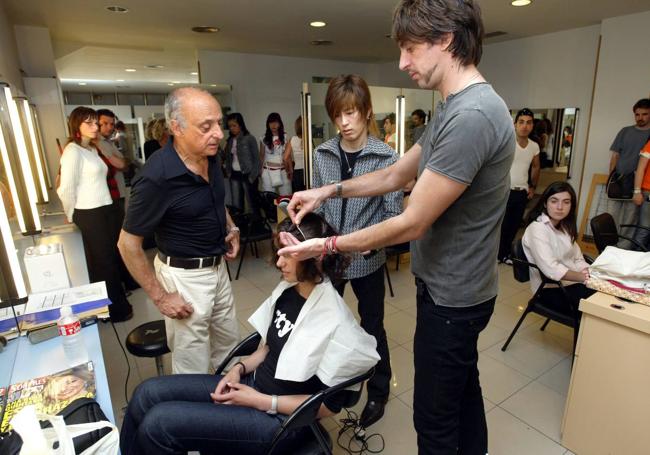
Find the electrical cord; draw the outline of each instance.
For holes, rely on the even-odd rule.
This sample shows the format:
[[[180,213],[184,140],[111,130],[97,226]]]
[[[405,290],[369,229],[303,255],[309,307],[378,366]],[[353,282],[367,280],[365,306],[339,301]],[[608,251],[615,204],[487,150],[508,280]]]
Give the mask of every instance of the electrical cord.
[[[366,453],[373,454],[382,452],[385,447],[385,441],[382,435],[378,433],[374,433],[369,435],[366,434],[366,429],[359,425],[359,416],[353,411],[346,408],[347,418],[340,419],[342,426],[338,433],[337,441],[337,445],[350,455],[357,454],[362,455]],[[372,438],[380,439],[381,448],[377,449],[371,449],[369,443]],[[341,439],[344,434],[350,438],[347,442],[347,447],[341,443]],[[361,448],[357,449],[352,447],[353,442]]]
[[[129,404],[128,393],[127,394],[128,387],[128,383],[130,375],[131,369],[127,354],[125,349],[121,342],[119,335],[114,323],[111,319],[110,323],[115,333],[118,343],[124,355],[125,360],[127,365],[127,372],[126,379],[124,385],[124,395],[127,406]]]

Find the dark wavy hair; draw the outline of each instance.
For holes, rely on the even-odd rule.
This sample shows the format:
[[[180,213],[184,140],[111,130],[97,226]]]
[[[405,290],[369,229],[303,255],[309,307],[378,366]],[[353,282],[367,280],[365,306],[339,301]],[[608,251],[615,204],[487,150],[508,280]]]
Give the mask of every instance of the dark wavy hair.
[[[577,197],[575,191],[569,183],[562,181],[556,181],[549,185],[543,193],[535,206],[529,213],[526,219],[526,226],[535,221],[543,213],[548,215],[546,205],[549,198],[556,194],[564,192],[569,192],[571,199],[571,208],[568,215],[560,222],[558,228],[568,234],[574,243],[577,238],[576,211],[577,211]]]
[[[228,123],[231,121],[236,121],[239,126],[241,130],[242,136],[244,136],[250,134],[247,128],[243,117],[240,113],[236,112],[232,113],[230,113],[226,118],[226,129],[228,129]],[[229,137],[233,136],[229,132]]]
[[[315,258],[311,258],[300,262],[297,272],[297,277],[299,281],[307,281],[319,283],[326,277],[333,281],[342,278],[344,272],[350,262],[350,258],[342,254],[324,255],[322,262]],[[277,225],[277,233],[288,232],[298,239],[302,241],[313,238],[322,238],[337,235],[337,231],[319,215],[314,213],[308,213],[302,220],[300,224],[300,229],[287,217]],[[276,253],[276,264],[277,262],[277,251]]]
[[[406,41],[417,43],[426,42],[430,44],[437,44],[441,42],[445,34],[449,33],[453,35],[452,41],[448,48],[452,55],[464,66],[471,64],[478,65],[482,55],[482,43],[484,35],[484,28],[479,5],[473,0],[402,0],[397,6],[393,15],[392,36],[400,45]]]
[[[274,122],[278,122],[279,124],[278,136],[281,143],[284,145],[285,141],[285,132],[283,123],[281,117],[279,113],[273,112],[268,115],[266,122],[266,131],[263,140],[264,144],[270,149],[273,150],[273,135],[270,128],[270,123]]]
[[[68,120],[69,134],[68,143],[73,142],[77,144],[81,143],[80,127],[82,123],[88,120],[98,121],[98,117],[97,112],[91,108],[83,106],[79,106],[72,111],[69,116]]]

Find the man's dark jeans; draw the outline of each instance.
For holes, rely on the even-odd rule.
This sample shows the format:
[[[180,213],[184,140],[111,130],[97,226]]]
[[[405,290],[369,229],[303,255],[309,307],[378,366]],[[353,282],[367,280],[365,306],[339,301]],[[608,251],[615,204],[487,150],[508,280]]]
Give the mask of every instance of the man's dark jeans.
[[[528,200],[528,192],[525,190],[511,190],[509,196],[504,217],[501,228],[499,250],[497,258],[502,261],[506,259],[511,255],[512,245],[523,218]]]
[[[493,312],[496,297],[477,305],[469,307],[445,307],[436,305],[422,281],[416,278],[417,292],[417,324],[414,342],[415,380],[414,403],[414,420],[420,454],[442,454],[483,455],[487,454],[487,427],[477,365],[478,359],[477,343],[479,334],[486,326]]]
[[[387,401],[389,393],[391,373],[390,360],[386,334],[383,323],[384,317],[384,303],[385,291],[384,270],[383,266],[376,271],[366,276],[350,280],[353,291],[358,300],[358,311],[361,319],[359,324],[367,333],[375,337],[377,344],[377,351],[381,359],[376,366],[374,376],[367,382],[368,394],[368,401]],[[335,287],[341,296],[343,296],[347,280],[336,283]]]

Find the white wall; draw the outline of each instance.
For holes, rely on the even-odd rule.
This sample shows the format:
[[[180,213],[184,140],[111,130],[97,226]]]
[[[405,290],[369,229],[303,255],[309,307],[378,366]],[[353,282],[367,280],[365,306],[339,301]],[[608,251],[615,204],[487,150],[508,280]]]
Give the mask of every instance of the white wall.
[[[650,96],[650,53],[647,32],[650,21],[650,11],[647,12],[603,20],[601,27],[602,40],[595,95],[593,102],[593,111],[582,192],[587,194],[591,180],[591,175],[595,173],[607,173],[610,156],[609,148],[617,132],[624,126],[634,124],[632,106],[638,99]]]
[[[22,91],[23,85],[17,48],[12,24],[11,24],[4,8],[3,2],[0,2],[0,81],[6,82]]]
[[[56,77],[55,59],[50,36],[48,28],[31,26],[15,25],[14,28],[19,59],[23,70],[28,77]]]
[[[535,109],[574,107],[581,109],[573,141],[575,145],[571,161],[571,178],[569,182],[578,190],[581,184],[580,180],[582,165],[584,160],[595,66],[597,57],[600,25],[597,25],[533,37],[486,45],[479,69],[512,110],[527,107]],[[591,181],[591,176],[585,172],[585,179]]]
[[[199,58],[203,83],[232,84],[232,108],[244,116],[248,129],[257,137],[262,136],[265,130],[265,123],[267,115],[272,112],[278,112],[282,117],[287,133],[291,134],[293,130],[292,126],[295,119],[300,113],[301,102],[300,97],[303,82],[311,82],[313,76],[335,76],[341,74],[356,73],[365,78],[369,85],[378,85],[377,65],[343,61],[323,60],[252,54],[218,52],[206,50],[199,50]]]

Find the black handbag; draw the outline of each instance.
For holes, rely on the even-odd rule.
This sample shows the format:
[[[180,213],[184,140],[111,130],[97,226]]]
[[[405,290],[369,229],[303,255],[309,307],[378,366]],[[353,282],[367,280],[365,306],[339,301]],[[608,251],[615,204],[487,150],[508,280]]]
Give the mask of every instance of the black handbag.
[[[634,173],[619,174],[615,169],[609,176],[607,184],[607,195],[609,199],[624,200],[629,200],[633,198],[634,182]]]
[[[79,398],[72,402],[57,414],[63,417],[66,424],[69,425],[102,421],[108,421],[100,406],[94,399],[88,398]],[[5,455],[19,455],[23,442],[19,434],[12,430],[11,431],[0,434],[0,454]],[[78,455],[112,431],[110,428],[103,428],[75,437],[73,440],[75,451]],[[46,428],[51,427],[50,422],[41,422],[41,427]]]

